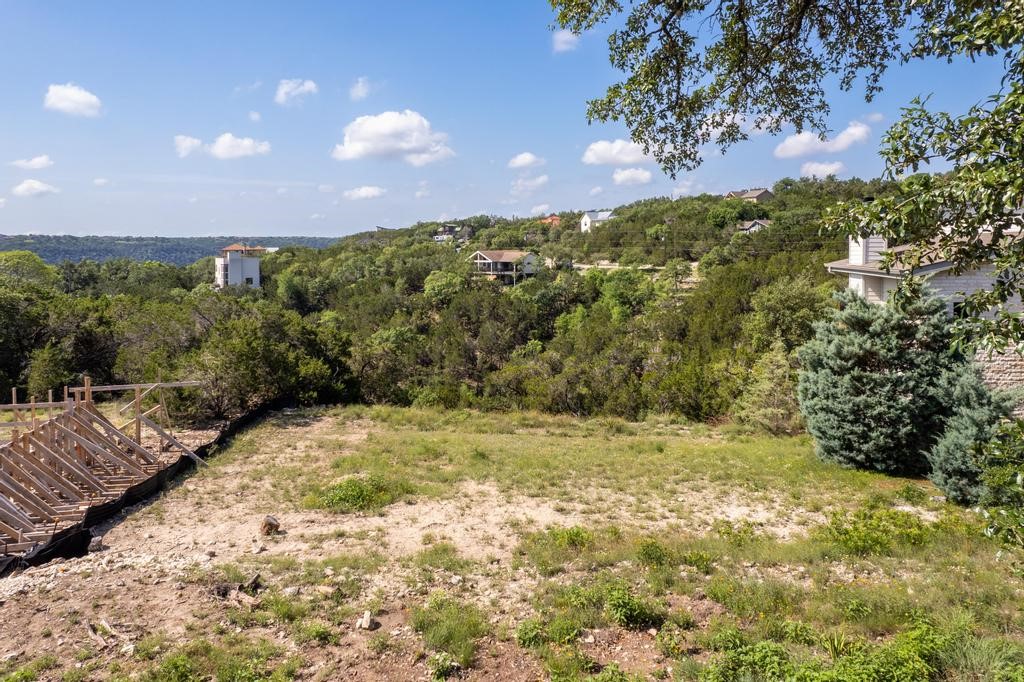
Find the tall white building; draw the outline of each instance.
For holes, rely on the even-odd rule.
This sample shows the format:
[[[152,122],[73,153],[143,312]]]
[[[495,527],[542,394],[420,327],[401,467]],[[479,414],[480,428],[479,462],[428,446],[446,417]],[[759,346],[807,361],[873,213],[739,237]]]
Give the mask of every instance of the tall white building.
[[[252,246],[236,243],[221,249],[221,255],[215,259],[215,284],[219,288],[242,285],[253,287],[260,287],[260,256],[268,251],[265,247]]]
[[[590,229],[616,217],[610,209],[604,211],[588,211],[584,212],[581,218],[580,225],[581,232],[588,233],[592,230]]]

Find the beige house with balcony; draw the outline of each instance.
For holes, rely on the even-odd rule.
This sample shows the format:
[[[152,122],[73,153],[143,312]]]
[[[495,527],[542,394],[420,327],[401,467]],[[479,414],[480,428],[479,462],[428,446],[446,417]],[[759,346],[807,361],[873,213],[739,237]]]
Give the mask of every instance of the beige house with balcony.
[[[538,266],[538,256],[532,252],[517,250],[481,250],[473,253],[469,258],[473,265],[475,272],[506,284],[515,284],[525,278],[536,274]]]

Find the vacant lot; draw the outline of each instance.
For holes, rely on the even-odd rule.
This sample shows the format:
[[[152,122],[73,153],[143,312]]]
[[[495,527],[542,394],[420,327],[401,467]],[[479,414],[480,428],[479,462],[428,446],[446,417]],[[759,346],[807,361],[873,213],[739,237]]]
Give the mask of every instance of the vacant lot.
[[[104,549],[81,559],[42,566],[0,582],[0,678],[19,680],[44,679],[244,680],[423,679],[448,675],[481,680],[598,679],[1010,680],[1024,679],[1020,564],[984,537],[977,515],[943,503],[930,484],[845,470],[818,462],[807,439],[772,439],[662,422],[583,421],[530,414],[502,415],[375,408],[281,412],[244,435],[158,500],[103,528]],[[264,536],[260,525],[269,513],[280,522],[280,532]],[[369,630],[355,625],[369,611]]]

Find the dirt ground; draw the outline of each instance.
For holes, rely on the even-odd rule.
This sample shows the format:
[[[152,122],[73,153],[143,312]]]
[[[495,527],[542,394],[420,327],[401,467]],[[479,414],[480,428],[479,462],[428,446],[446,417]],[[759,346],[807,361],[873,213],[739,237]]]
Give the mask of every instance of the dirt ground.
[[[281,504],[273,477],[252,475],[282,461],[316,456],[325,437],[341,439],[343,448],[359,445],[373,426],[364,422],[350,422],[343,428],[329,416],[287,425],[275,433],[276,440],[181,481],[159,499],[129,510],[94,531],[102,537],[102,549],[81,558],[52,562],[0,581],[0,660],[27,660],[46,653],[56,656],[65,671],[76,667],[87,673],[79,679],[105,679],[110,662],[121,661],[127,671],[141,664],[132,655],[141,637],[161,632],[173,643],[184,643],[208,630],[211,622],[228,631],[234,628],[223,615],[232,603],[217,596],[206,581],[195,578],[219,563],[251,566],[274,559],[321,560],[341,554],[380,553],[385,563],[367,576],[363,595],[372,595],[381,628],[399,644],[381,655],[368,649],[369,632],[344,624],[339,641],[331,646],[300,647],[284,628],[257,628],[257,634],[303,656],[302,679],[426,679],[427,671],[419,638],[409,624],[410,609],[437,587],[485,607],[498,631],[511,632],[516,624],[531,614],[529,599],[539,580],[535,571],[516,560],[514,550],[524,529],[593,522],[580,506],[505,494],[490,484],[464,483],[451,499],[398,502],[377,515],[334,514]],[[506,636],[487,639],[467,680],[537,680],[546,677],[536,660]],[[625,670],[652,670],[658,657],[652,633],[594,632],[584,640],[587,653],[600,662],[617,661]],[[424,536],[452,540],[473,567],[455,575],[436,570],[426,577],[409,565],[409,557],[424,549]],[[740,505],[718,505],[719,516],[761,520],[768,531],[782,538],[799,531],[808,519]],[[260,524],[268,513],[279,519],[282,533],[271,538],[261,536]],[[701,523],[713,521],[691,512],[702,507],[700,495],[675,501]]]

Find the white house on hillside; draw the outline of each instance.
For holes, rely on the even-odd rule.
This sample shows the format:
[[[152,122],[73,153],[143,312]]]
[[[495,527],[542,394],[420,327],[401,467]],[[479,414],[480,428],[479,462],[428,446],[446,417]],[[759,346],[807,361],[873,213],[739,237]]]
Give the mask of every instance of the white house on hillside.
[[[591,229],[615,217],[612,211],[608,210],[604,211],[586,211],[582,216],[580,222],[580,228],[582,233],[589,233]]]
[[[737,232],[753,233],[768,227],[772,224],[772,220],[768,219],[756,219],[754,220],[741,222],[737,227]]]
[[[991,289],[994,284],[993,266],[988,265],[963,273],[953,273],[953,263],[939,258],[928,259],[913,270],[901,261],[900,254],[912,247],[906,245],[889,248],[885,239],[877,234],[866,238],[850,238],[848,258],[825,264],[830,273],[848,275],[848,286],[866,298],[869,302],[884,304],[892,291],[896,289],[901,278],[909,274],[925,278],[933,291],[949,300],[951,306],[974,292]],[[890,251],[895,257],[895,264],[888,270],[882,268],[882,254]],[[1020,301],[1009,303],[1016,308],[1020,308]]]
[[[219,288],[242,285],[260,287],[260,256],[269,251],[265,247],[252,246],[236,243],[221,249],[221,255],[215,259],[215,285]]]
[[[930,259],[913,270],[901,262],[900,255],[911,247],[905,245],[889,248],[884,237],[873,235],[866,238],[850,238],[848,258],[825,264],[828,272],[847,276],[849,288],[855,290],[871,303],[885,306],[891,292],[895,290],[903,276],[911,274],[924,278],[933,291],[948,300],[951,311],[966,296],[981,290],[991,290],[995,282],[994,267],[987,265],[960,273],[955,273],[951,262],[938,258]],[[1024,356],[1012,350],[1002,354],[979,352],[975,359],[981,367],[987,383],[998,388],[1016,388],[1024,385]],[[884,252],[895,254],[895,263],[888,271],[882,266],[881,259]],[[1007,308],[1017,312],[1024,311],[1020,296],[1007,302]]]

